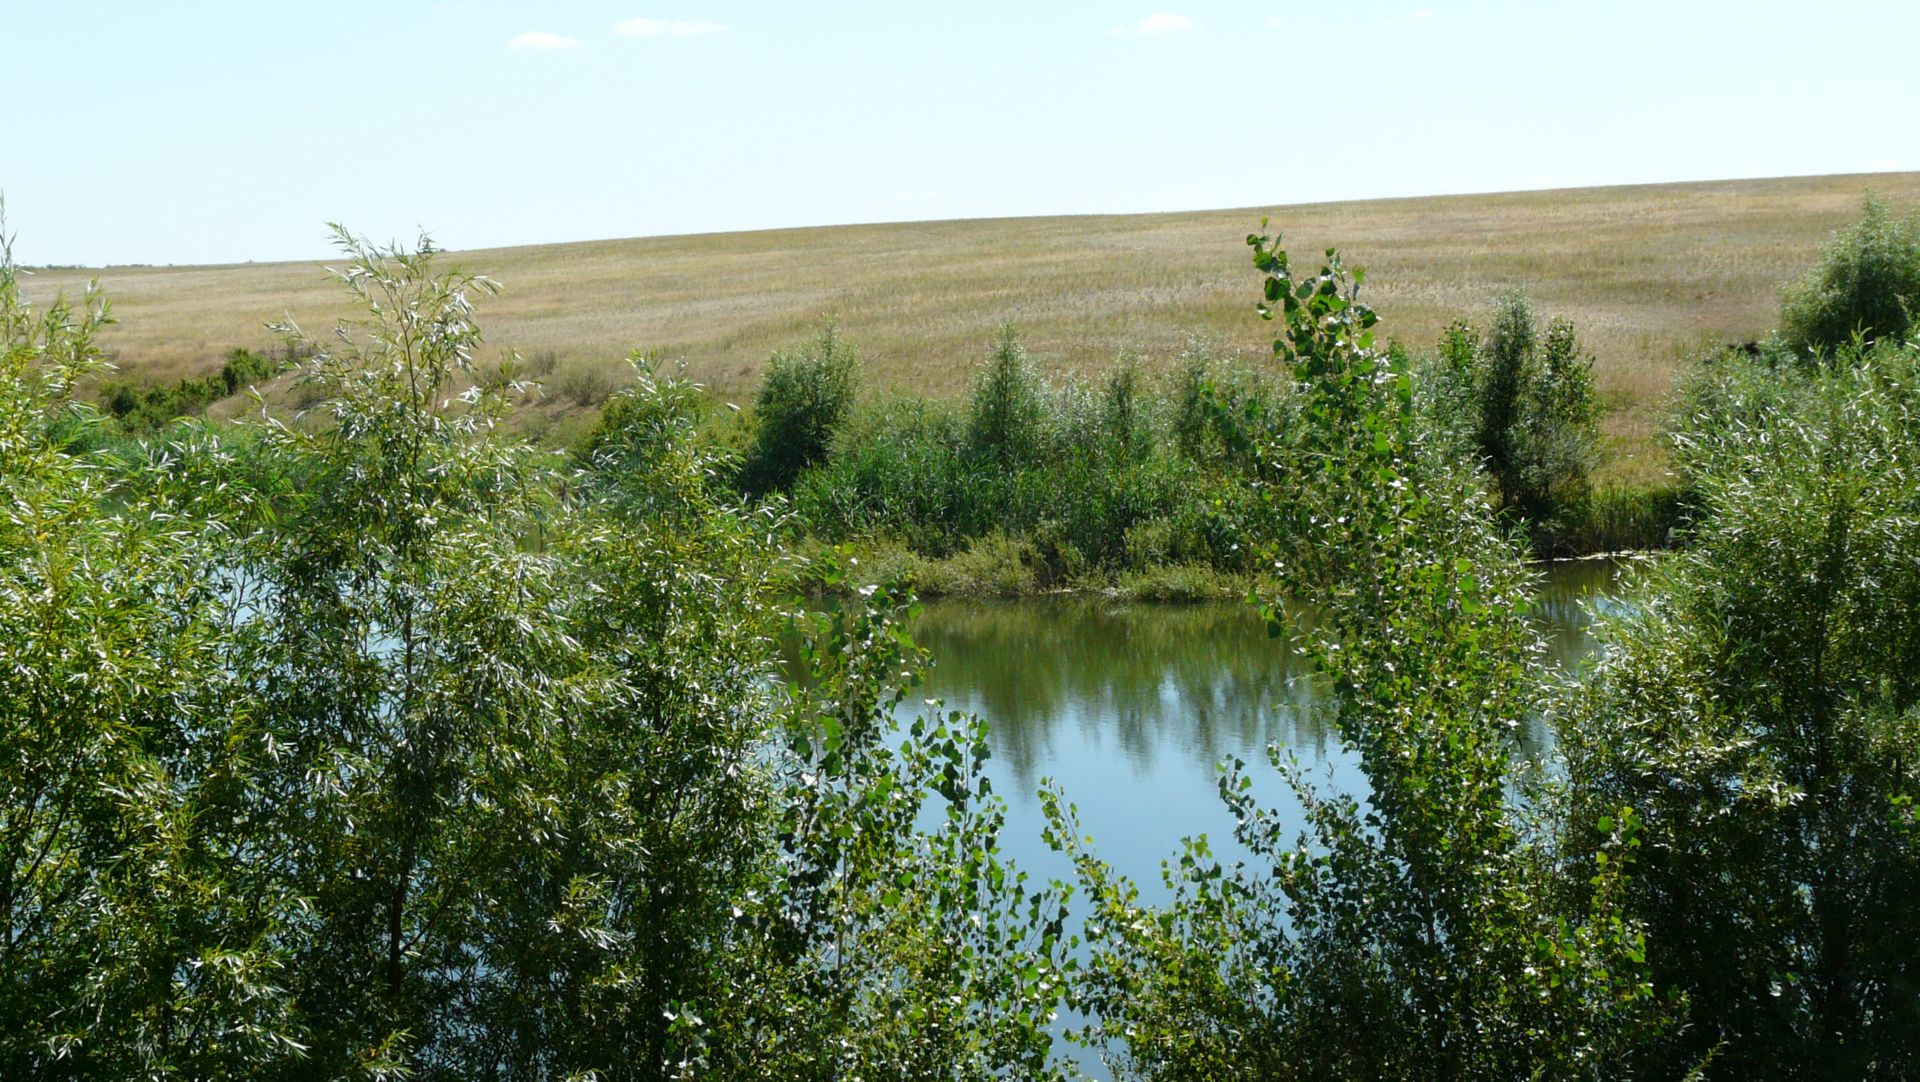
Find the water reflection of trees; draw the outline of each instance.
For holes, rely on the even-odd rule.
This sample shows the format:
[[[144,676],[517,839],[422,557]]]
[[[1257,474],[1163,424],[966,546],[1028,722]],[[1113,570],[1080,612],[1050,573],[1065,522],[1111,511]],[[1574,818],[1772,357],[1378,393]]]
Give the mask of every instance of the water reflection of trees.
[[[1546,638],[1548,660],[1563,668],[1573,668],[1589,649],[1590,607],[1597,606],[1604,610],[1611,602],[1607,599],[1615,590],[1625,566],[1623,561],[1608,559],[1569,561],[1548,565],[1535,600],[1534,614]]]
[[[1320,759],[1339,742],[1313,705],[1323,689],[1287,638],[1270,639],[1259,616],[1244,602],[1165,606],[1073,598],[1014,602],[941,602],[927,605],[913,631],[936,661],[924,691],[955,709],[977,711],[990,721],[994,755],[1007,765],[1021,789],[1031,789],[1062,739],[1077,745],[1115,743],[1131,762],[1144,764],[1159,756],[1183,755],[1208,766],[1229,755],[1255,761],[1274,743],[1294,749],[1304,760]],[[1547,634],[1549,661],[1569,666],[1585,651],[1586,599],[1611,587],[1615,571],[1612,564],[1591,562],[1551,568],[1535,609]],[[1524,733],[1516,750],[1529,757],[1545,750],[1544,733]]]
[[[1009,764],[1020,786],[1030,788],[1056,734],[1064,728],[1078,729],[1083,740],[1112,740],[1136,763],[1161,755],[1184,753],[1209,764],[1227,755],[1258,756],[1273,741],[1302,748],[1322,747],[1329,739],[1312,712],[1313,679],[1285,639],[1268,639],[1256,613],[1242,603],[1179,606],[1127,605],[1076,599],[1005,603],[946,603],[928,606],[915,627],[916,638],[931,650],[936,662],[926,690],[956,708],[978,711],[991,722],[994,754]]]

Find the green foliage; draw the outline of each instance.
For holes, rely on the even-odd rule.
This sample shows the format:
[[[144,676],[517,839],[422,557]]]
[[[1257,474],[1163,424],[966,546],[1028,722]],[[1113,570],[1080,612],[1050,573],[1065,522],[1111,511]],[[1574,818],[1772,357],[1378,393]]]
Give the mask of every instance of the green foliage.
[[[888,536],[931,560],[972,559],[978,549],[998,557],[1018,550],[1024,557],[1001,566],[1021,573],[1022,592],[1112,576],[1170,559],[1241,575],[1252,568],[1256,465],[1252,433],[1276,422],[1278,399],[1271,386],[1210,358],[1199,345],[1188,348],[1183,376],[1166,389],[1149,386],[1126,356],[1094,387],[1073,379],[1052,390],[1039,385],[1017,343],[1004,337],[981,378],[971,407],[960,415],[940,404],[914,400],[888,403],[853,416],[825,460],[802,474],[791,495],[798,519],[812,533],[831,542]],[[923,588],[1006,592],[1006,576],[979,577],[958,566],[921,579]],[[1018,439],[983,443],[991,416],[1018,416]],[[995,403],[1022,402],[1018,409],[988,408]],[[1152,544],[1134,531],[1151,525]]]
[[[1556,506],[1549,520],[1535,525],[1534,552],[1551,557],[1576,557],[1670,548],[1680,542],[1690,511],[1687,491],[1682,486],[1671,484],[1648,488],[1609,485],[1592,489],[1577,501]]]
[[[599,494],[625,518],[647,521],[694,518],[719,509],[718,479],[734,469],[730,458],[701,435],[711,405],[700,386],[687,379],[681,367],[663,373],[658,357],[636,353],[628,358],[636,377],[634,385],[610,400],[595,427],[582,442],[576,457],[599,483]]]
[[[171,385],[148,385],[126,378],[107,380],[100,388],[100,400],[124,431],[136,433],[155,433],[176,419],[200,414],[209,405],[272,378],[280,367],[271,357],[241,348],[235,348],[216,372],[181,380]]]
[[[244,1075],[300,1052],[284,982],[284,952],[266,933],[298,911],[298,898],[248,867],[249,830],[240,818],[259,733],[229,666],[219,568],[208,558],[212,530],[182,513],[177,500],[149,491],[167,467],[119,484],[102,460],[66,453],[72,430],[97,419],[70,397],[76,384],[103,365],[93,336],[110,321],[105,302],[92,287],[78,307],[61,298],[36,317],[21,300],[9,241],[0,222],[0,491],[7,493],[0,521],[0,1073],[10,1077]]]
[[[222,385],[230,395],[271,379],[279,370],[278,363],[265,355],[242,348],[236,348],[231,352],[219,371]]]
[[[1920,1012],[1913,991],[1920,976],[1920,908],[1910,887],[1920,873],[1920,842],[1910,813],[1920,760],[1920,483],[1920,364],[1911,348],[1886,344],[1861,355],[1843,347],[1832,366],[1808,367],[1731,353],[1697,379],[1675,431],[1675,456],[1698,502],[1688,547],[1640,588],[1640,604],[1614,619],[1609,650],[1564,726],[1576,825],[1594,808],[1631,802],[1645,818],[1643,865],[1629,891],[1630,910],[1648,928],[1655,979],[1689,1000],[1683,1063],[1713,1051],[1712,1078],[1907,1077],[1920,1070]]]
[[[1492,318],[1476,359],[1475,398],[1478,413],[1475,437],[1490,473],[1499,485],[1503,505],[1512,506],[1519,491],[1521,418],[1537,351],[1538,337],[1535,313],[1525,294],[1517,290],[1502,294],[1494,302]],[[1455,336],[1450,333],[1442,346],[1456,346]]]
[[[1485,334],[1458,320],[1443,333],[1435,354],[1421,365],[1418,410],[1438,433],[1481,459],[1495,484],[1501,507],[1515,509],[1539,525],[1561,510],[1582,503],[1589,491],[1589,476],[1597,456],[1597,409],[1591,372],[1592,358],[1582,353],[1572,323],[1553,319],[1542,337],[1533,308],[1523,292],[1514,291],[1499,296]]]
[[[1121,596],[1145,602],[1175,603],[1244,598],[1247,592],[1247,584],[1243,577],[1227,575],[1205,565],[1160,561],[1152,563],[1143,563],[1143,570],[1125,573],[1118,577],[1115,588]]]
[[[905,707],[923,659],[905,630],[912,596],[895,582],[788,614],[796,574],[851,587],[836,563],[791,560],[786,503],[743,501],[707,402],[683,374],[634,356],[634,379],[573,460],[504,437],[501,423],[526,386],[515,361],[482,368],[474,301],[494,288],[443,269],[426,243],[382,249],[339,231],[357,316],[297,345],[297,393],[314,408],[299,424],[175,425],[168,436],[104,449],[112,423],[73,390],[102,366],[97,292],[36,314],[23,301],[0,228],[0,1076],[96,1077],[1057,1078],[1052,1022],[1064,999],[1125,1076],[1168,1078],[1905,1077],[1920,1073],[1920,352],[1842,345],[1823,364],[1775,348],[1720,357],[1688,386],[1673,445],[1685,490],[1642,497],[1587,490],[1593,391],[1587,361],[1563,320],[1541,332],[1523,297],[1503,298],[1485,335],[1458,323],[1420,363],[1376,344],[1360,276],[1330,252],[1311,276],[1267,236],[1250,237],[1280,379],[1238,373],[1193,348],[1158,395],[1126,360],[1100,383],[1047,386],[1008,330],[962,413],[918,401],[853,414],[854,356],[828,332],[808,353],[776,360],[748,473],[791,497],[817,533],[904,538],[900,564],[1021,593],[1111,573],[1140,594],[1217,594],[1229,569],[1273,568],[1272,631],[1302,598],[1316,606],[1302,639],[1347,752],[1368,778],[1364,798],[1318,790],[1296,763],[1274,756],[1305,817],[1288,824],[1254,799],[1247,766],[1223,771],[1221,795],[1249,860],[1228,863],[1195,837],[1165,866],[1170,901],[1150,906],[1097,856],[1061,793],[1042,796],[1088,901],[1076,944],[1065,884],[1031,882],[998,854],[1003,808],[977,718]],[[1615,616],[1611,645],[1582,685],[1542,676],[1527,574],[1462,446],[1479,446],[1509,507],[1649,531],[1687,510],[1690,542]],[[237,352],[217,377],[134,398],[121,421],[231,392],[278,369]],[[1511,753],[1521,727],[1550,718],[1566,756],[1549,780],[1521,777]],[[794,647],[805,671],[782,681],[775,643]]]
[[[829,321],[812,344],[796,353],[776,353],[770,362],[756,401],[756,438],[743,464],[742,483],[747,492],[758,494],[789,489],[802,471],[824,458],[849,415],[857,390],[859,370],[857,351],[839,338],[836,327]]]
[[[836,604],[801,620],[796,631],[807,671],[789,706],[778,863],[742,917],[754,949],[747,974],[723,1005],[719,1027],[735,1030],[726,1048],[715,1040],[710,1068],[720,1077],[822,1079],[849,1077],[926,1078],[1055,1077],[1048,1024],[1062,995],[1067,891],[1056,884],[1037,889],[996,854],[1004,809],[981,770],[988,755],[983,724],[957,714],[915,717],[903,733],[892,722],[922,659],[904,629],[911,600],[886,586],[868,586],[849,608]]]
[[[970,455],[1008,470],[1035,461],[1045,441],[1046,389],[1012,325],[1004,325],[996,334],[990,359],[976,375],[966,425],[966,449]]]
[[[1108,376],[1101,393],[1098,437],[1110,443],[1113,454],[1120,457],[1129,457],[1146,449],[1152,437],[1152,424],[1148,411],[1151,405],[1145,392],[1144,381],[1138,357],[1128,354],[1122,356]]]
[[[1184,456],[1223,470],[1244,470],[1253,459],[1256,448],[1283,422],[1282,391],[1271,380],[1216,357],[1206,341],[1191,338],[1177,359],[1167,394],[1171,440]]]
[[[1261,314],[1286,321],[1274,348],[1294,380],[1299,420],[1277,430],[1260,452],[1289,484],[1265,505],[1281,536],[1280,597],[1313,598],[1321,617],[1308,650],[1333,691],[1334,721],[1369,779],[1367,803],[1316,793],[1296,766],[1275,758],[1308,809],[1299,837],[1252,799],[1243,766],[1233,763],[1220,784],[1252,863],[1225,865],[1197,838],[1164,871],[1175,900],[1155,911],[1079,842],[1071,810],[1049,796],[1055,842],[1072,852],[1090,900],[1091,959],[1076,1002],[1096,1018],[1089,1035],[1123,1073],[1148,1078],[1488,1077],[1621,1077],[1658,1016],[1644,967],[1645,939],[1620,906],[1638,841],[1634,815],[1614,808],[1585,862],[1592,889],[1575,906],[1556,906],[1557,875],[1509,802],[1508,734],[1539,709],[1545,697],[1531,664],[1541,648],[1525,614],[1525,573],[1474,484],[1420,423],[1405,357],[1373,348],[1374,314],[1357,300],[1358,272],[1350,276],[1333,252],[1319,274],[1297,277],[1271,238],[1249,237],[1266,284]],[[1267,606],[1277,630],[1281,602]]]
[[[1545,508],[1584,499],[1589,490],[1589,476],[1596,459],[1596,423],[1598,416],[1592,376],[1592,357],[1582,353],[1570,320],[1551,320],[1531,377],[1514,441],[1517,496],[1513,505],[1525,508]]]
[[[479,372],[473,302],[491,283],[436,267],[434,251],[376,248],[341,231],[342,281],[363,315],[312,341],[296,376],[316,408],[300,426],[260,420],[243,440],[195,427],[122,461],[74,453],[73,426],[92,422],[70,390],[100,360],[91,337],[107,316],[95,299],[33,317],[19,301],[10,258],[0,260],[0,472],[8,502],[0,533],[0,1071],[9,1077],[842,1077],[1045,1075],[1060,962],[1060,892],[1029,887],[995,855],[1000,814],[979,771],[985,748],[977,722],[955,717],[900,731],[891,722],[914,657],[897,628],[903,602],[883,593],[813,629],[814,681],[800,698],[781,694],[772,649],[789,580],[776,517],[742,507],[721,480],[727,463],[696,436],[698,389],[645,363],[590,446],[591,476],[501,434],[499,423],[523,384]],[[921,830],[934,798],[948,814]]]
[[[1444,330],[1434,353],[1418,357],[1412,362],[1415,369],[1415,407],[1438,439],[1456,447],[1461,455],[1481,457],[1480,431],[1483,421],[1479,403],[1479,362],[1482,340],[1480,332],[1469,322],[1459,318]]]
[[[1895,220],[1884,202],[1870,193],[1864,201],[1862,219],[1835,233],[1823,250],[1820,263],[1783,289],[1781,299],[1781,332],[1789,349],[1829,355],[1858,336],[1867,341],[1885,340],[1902,341],[1910,334],[1920,310],[1920,213]]]

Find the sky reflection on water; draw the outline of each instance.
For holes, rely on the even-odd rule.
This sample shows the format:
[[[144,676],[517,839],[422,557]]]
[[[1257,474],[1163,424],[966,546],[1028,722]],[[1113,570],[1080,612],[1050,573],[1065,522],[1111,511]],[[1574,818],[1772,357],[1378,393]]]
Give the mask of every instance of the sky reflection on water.
[[[977,712],[989,722],[993,757],[988,766],[996,789],[1009,802],[1004,851],[1040,877],[1068,877],[1070,865],[1043,845],[1037,787],[1052,778],[1076,807],[1096,852],[1139,883],[1148,901],[1164,897],[1159,862],[1178,853],[1181,838],[1204,832],[1228,860],[1242,854],[1230,840],[1232,821],[1217,796],[1218,765],[1229,756],[1250,763],[1255,790],[1268,805],[1294,813],[1299,807],[1280,775],[1265,763],[1269,744],[1291,752],[1320,784],[1363,794],[1365,778],[1313,705],[1321,689],[1288,637],[1270,639],[1256,611],[1240,602],[1168,606],[1074,597],[1014,602],[928,602],[911,630],[935,661],[919,695],[944,701],[944,709]],[[1571,666],[1588,650],[1589,601],[1613,591],[1620,565],[1604,561],[1581,561],[1550,566],[1535,611],[1547,635],[1549,660]],[[1517,751],[1535,756],[1548,746],[1544,731],[1523,734]]]

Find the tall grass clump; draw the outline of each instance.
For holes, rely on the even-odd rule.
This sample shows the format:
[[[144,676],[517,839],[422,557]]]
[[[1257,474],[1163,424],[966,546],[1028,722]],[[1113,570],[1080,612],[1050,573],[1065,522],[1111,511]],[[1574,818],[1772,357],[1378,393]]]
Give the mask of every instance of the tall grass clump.
[[[1544,557],[1573,557],[1670,548],[1681,541],[1689,506],[1686,487],[1678,482],[1644,487],[1605,485],[1593,488],[1576,501],[1556,507],[1552,516],[1534,530],[1534,552]]]
[[[1920,213],[1896,219],[1884,201],[1870,193],[1865,199],[1861,219],[1834,234],[1823,250],[1820,262],[1782,290],[1780,333],[1790,349],[1829,355],[1858,336],[1866,341],[1906,339],[1920,316]]]

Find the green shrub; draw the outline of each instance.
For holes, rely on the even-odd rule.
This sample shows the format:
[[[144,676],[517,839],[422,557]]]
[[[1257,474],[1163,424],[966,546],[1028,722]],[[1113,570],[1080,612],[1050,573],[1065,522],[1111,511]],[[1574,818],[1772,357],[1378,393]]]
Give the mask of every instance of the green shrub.
[[[1920,894],[1920,824],[1912,812],[1920,792],[1920,500],[1920,358],[1911,347],[1885,343],[1863,355],[1843,345],[1834,365],[1804,366],[1731,353],[1701,374],[1674,431],[1675,455],[1696,501],[1688,546],[1634,591],[1638,604],[1620,612],[1605,630],[1609,643],[1563,725],[1574,827],[1623,802],[1639,810],[1647,843],[1628,895],[1632,917],[1646,926],[1656,985],[1684,996],[1686,1024],[1679,1052],[1657,1075],[1674,1078],[1710,1055],[1710,1078],[1906,1078],[1920,1075]]]
[[[1016,328],[1007,324],[997,332],[989,361],[976,373],[967,420],[966,446],[970,455],[1009,469],[1035,460],[1044,445],[1047,407],[1045,386],[1021,343]]]
[[[1433,385],[1422,392],[1422,407],[1444,438],[1454,441],[1471,432],[1472,445],[1495,484],[1501,505],[1537,521],[1550,517],[1556,506],[1583,500],[1597,456],[1597,406],[1591,372],[1592,358],[1582,351],[1570,321],[1553,319],[1542,338],[1532,305],[1524,293],[1516,290],[1497,297],[1492,318],[1484,335],[1465,322],[1456,322],[1443,334],[1435,357],[1421,368]]]
[[[1026,540],[1040,553],[1041,576],[1049,585],[1141,565],[1142,549],[1128,540],[1137,525],[1160,521],[1168,537],[1169,558],[1239,571],[1251,567],[1257,549],[1245,532],[1256,527],[1250,457],[1233,466],[1218,442],[1197,458],[1181,452],[1161,419],[1173,413],[1168,403],[1145,388],[1133,367],[1124,361],[1094,390],[1071,380],[1053,394],[1034,394],[1025,424],[1046,451],[1020,463],[973,451],[970,437],[979,412],[972,408],[963,416],[940,404],[899,400],[856,414],[824,460],[803,473],[792,488],[792,507],[809,530],[832,541],[879,535],[898,538],[922,555],[939,560],[996,530]],[[1233,379],[1219,385],[1255,404],[1244,416],[1270,417],[1267,396],[1255,382]],[[1209,441],[1222,430],[1209,420]]]
[[[216,371],[199,376],[185,378],[172,384],[147,384],[131,378],[110,379],[102,384],[99,392],[102,405],[119,423],[123,431],[133,435],[157,432],[176,419],[201,414],[211,404],[271,378],[278,373],[280,365],[270,357],[242,348],[235,348]]]
[[[1244,469],[1257,447],[1282,422],[1279,409],[1282,389],[1270,378],[1216,355],[1206,339],[1189,338],[1175,364],[1164,394],[1171,440],[1176,448],[1189,459],[1234,469]]]
[[[1501,294],[1494,302],[1492,319],[1479,345],[1475,375],[1476,439],[1490,474],[1499,486],[1503,504],[1513,506],[1518,495],[1520,466],[1518,442],[1523,408],[1528,399],[1538,337],[1536,316],[1526,293],[1516,290]],[[1444,345],[1454,345],[1454,336],[1450,333]]]
[[[1590,473],[1597,459],[1597,410],[1592,373],[1593,357],[1582,352],[1571,321],[1557,318],[1550,322],[1529,382],[1518,429],[1513,440],[1519,507],[1541,509],[1582,499],[1588,491]]]
[[[553,381],[554,391],[578,405],[587,407],[600,406],[608,401],[621,386],[620,362],[572,358],[560,368]]]
[[[724,472],[728,463],[723,453],[695,437],[711,406],[701,387],[686,378],[683,365],[664,371],[657,356],[634,354],[627,359],[635,375],[634,385],[612,397],[576,450],[576,460],[593,470],[604,494],[626,514],[643,519],[655,519],[686,503],[687,490],[704,491],[710,483],[707,474]]]
[[[279,370],[279,364],[268,356],[242,348],[235,348],[221,366],[220,375],[226,393],[230,395],[271,379]]]
[[[1062,985],[1064,902],[997,857],[1004,807],[987,790],[985,727],[959,714],[902,720],[920,656],[903,630],[911,597],[880,585],[822,613],[793,614],[779,518],[726,490],[722,454],[696,437],[703,398],[692,384],[644,365],[589,442],[589,474],[502,431],[512,389],[478,371],[473,298],[492,292],[485,279],[435,269],[431,251],[376,248],[340,231],[357,316],[306,354],[298,374],[319,409],[301,425],[191,426],[125,460],[71,452],[90,413],[71,400],[73,382],[98,365],[99,298],[28,312],[0,232],[0,672],[0,1075],[9,1078],[1055,1078],[1048,1029]],[[789,628],[806,674],[779,681],[771,644]]]
[[[1122,356],[1109,374],[1103,386],[1100,402],[1100,434],[1110,445],[1114,454],[1123,458],[1132,456],[1146,449],[1152,437],[1152,422],[1139,359],[1131,353]]]
[[[1882,200],[1870,194],[1865,200],[1861,220],[1835,233],[1824,249],[1820,263],[1782,291],[1781,332],[1790,349],[1828,355],[1858,335],[1868,341],[1905,338],[1913,328],[1916,315],[1920,315],[1920,213],[1896,220]]]
[[[934,557],[947,556],[992,527],[1004,502],[1006,479],[999,471],[977,469],[964,455],[964,421],[946,406],[917,400],[895,401],[855,415],[829,459],[804,473],[791,491],[794,510],[810,529],[831,539],[845,539],[878,531],[901,537],[916,551]]]
[[[840,339],[832,322],[825,324],[815,341],[795,353],[774,353],[757,396],[755,411],[756,434],[741,471],[743,487],[752,494],[787,490],[805,469],[824,458],[851,411],[858,385],[859,361],[854,347]]]
[[[1457,432],[1469,442],[1479,441],[1478,378],[1482,340],[1480,332],[1466,320],[1456,319],[1443,331],[1436,353],[1424,372],[1420,388],[1426,410],[1444,421],[1443,428]]]

